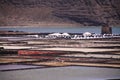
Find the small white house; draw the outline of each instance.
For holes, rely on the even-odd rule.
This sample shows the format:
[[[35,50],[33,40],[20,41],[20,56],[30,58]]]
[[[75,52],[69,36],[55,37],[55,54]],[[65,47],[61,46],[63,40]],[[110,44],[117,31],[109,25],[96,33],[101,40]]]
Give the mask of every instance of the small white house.
[[[87,32],[83,33],[84,38],[85,37],[89,37],[92,36],[92,33],[88,32]]]
[[[64,34],[60,34],[63,36],[71,36],[67,33],[62,33]]]
[[[38,38],[40,36],[36,35],[26,35],[29,37],[33,37]]]
[[[57,36],[58,37],[62,35],[59,33],[51,33],[53,34],[49,34],[49,36]]]

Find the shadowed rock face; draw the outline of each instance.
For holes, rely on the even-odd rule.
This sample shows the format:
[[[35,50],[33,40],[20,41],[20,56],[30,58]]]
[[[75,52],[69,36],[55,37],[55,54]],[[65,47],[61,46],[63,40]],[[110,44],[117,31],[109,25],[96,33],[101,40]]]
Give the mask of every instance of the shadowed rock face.
[[[114,26],[116,25],[120,25],[120,8],[119,10],[120,4],[120,0],[0,0],[0,26],[13,26],[11,25],[18,26],[24,25],[28,26],[35,25],[33,26],[48,25],[71,24],[82,25],[97,26],[107,23]]]

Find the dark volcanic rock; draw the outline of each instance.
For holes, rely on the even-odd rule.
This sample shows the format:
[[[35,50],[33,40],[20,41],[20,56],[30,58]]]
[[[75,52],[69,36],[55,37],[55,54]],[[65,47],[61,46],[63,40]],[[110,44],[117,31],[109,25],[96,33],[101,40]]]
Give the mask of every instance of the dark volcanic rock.
[[[120,4],[120,0],[0,0],[0,25],[3,26],[9,25],[9,26],[13,25],[17,26],[24,25],[28,26],[31,25],[38,25],[36,26],[47,24],[45,25],[53,24],[51,25],[58,24],[72,24],[83,25],[87,25],[92,26],[90,25],[96,26],[103,25],[101,24],[107,23],[114,26],[116,25],[120,25],[120,8],[119,10]]]

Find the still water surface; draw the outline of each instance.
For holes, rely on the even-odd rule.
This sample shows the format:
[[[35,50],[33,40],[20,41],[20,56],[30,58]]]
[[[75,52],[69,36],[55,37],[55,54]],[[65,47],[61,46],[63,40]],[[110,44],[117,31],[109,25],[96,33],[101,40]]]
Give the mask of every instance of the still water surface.
[[[19,31],[32,32],[40,32],[38,33],[43,32],[41,33],[48,32],[62,32],[75,33],[80,33],[89,32],[99,34],[101,33],[101,27],[89,26],[91,27],[36,27],[24,28],[26,27],[22,28],[21,27],[15,28],[9,28],[1,27],[0,30],[6,30]],[[120,34],[120,27],[112,27],[112,30],[113,34]]]
[[[88,67],[78,67],[73,66],[69,67],[62,67],[50,68],[46,68],[34,69],[22,70],[10,71],[0,72],[0,80],[100,80],[115,79],[120,79],[120,69],[104,68]]]

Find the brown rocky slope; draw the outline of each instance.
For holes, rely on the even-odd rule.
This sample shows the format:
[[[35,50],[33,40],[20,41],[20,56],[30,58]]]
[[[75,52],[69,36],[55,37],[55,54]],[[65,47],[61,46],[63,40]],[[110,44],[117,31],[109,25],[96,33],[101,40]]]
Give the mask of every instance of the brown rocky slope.
[[[60,25],[78,25],[93,26],[97,26],[101,25],[105,23],[109,23],[109,25],[114,25],[112,26],[120,25],[120,8],[119,10],[120,4],[120,0],[0,0],[0,26],[44,26],[55,25],[53,26]]]

